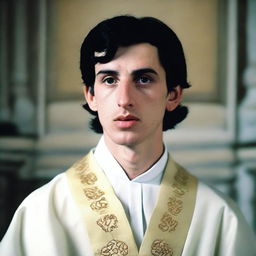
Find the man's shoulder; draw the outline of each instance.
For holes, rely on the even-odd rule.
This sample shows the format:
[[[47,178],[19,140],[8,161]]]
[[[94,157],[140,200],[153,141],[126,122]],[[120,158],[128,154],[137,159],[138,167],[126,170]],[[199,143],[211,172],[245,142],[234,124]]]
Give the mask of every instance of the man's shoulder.
[[[237,204],[229,195],[225,194],[219,190],[201,181],[198,181],[197,200],[196,204],[200,209],[204,209],[204,212],[214,213],[218,215],[227,215],[235,217],[241,217],[241,212]]]
[[[184,250],[184,255],[191,255],[191,250],[193,250],[193,255],[251,255],[249,256],[255,255],[255,238],[253,233],[235,202],[228,196],[214,188],[198,180],[198,185],[196,203],[187,241]]]
[[[187,169],[174,160],[175,165],[177,169],[178,170],[182,170],[190,176],[197,180],[197,184],[196,203],[196,207],[203,207],[205,210],[213,208],[215,209],[211,209],[215,211],[221,210],[219,211],[230,209],[236,211],[234,212],[240,211],[237,206],[233,199],[228,195],[222,192],[216,188],[209,184],[203,181],[192,173]]]
[[[56,197],[57,197],[61,194],[67,193],[66,192],[66,180],[65,173],[60,173],[53,178],[47,183],[38,188],[32,192],[24,199],[19,208],[22,207],[30,206],[31,205],[40,207],[43,204],[47,202],[51,202],[55,201]]]

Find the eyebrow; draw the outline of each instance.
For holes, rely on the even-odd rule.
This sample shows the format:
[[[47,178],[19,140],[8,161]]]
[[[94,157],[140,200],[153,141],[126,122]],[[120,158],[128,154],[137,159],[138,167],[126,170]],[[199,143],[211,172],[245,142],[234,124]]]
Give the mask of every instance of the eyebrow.
[[[153,69],[151,68],[141,68],[143,69],[134,70],[132,73],[133,76],[137,77],[147,73],[151,73],[157,75],[159,74]]]
[[[140,69],[139,69],[132,71],[132,75],[136,77],[142,75],[146,73],[151,73],[157,75],[159,74],[153,69],[151,68],[142,68]],[[97,76],[101,74],[105,74],[118,76],[119,74],[119,72],[114,70],[101,70],[95,75]]]
[[[119,72],[114,70],[101,70],[95,75],[97,76],[101,74],[116,75],[116,76],[119,75]]]

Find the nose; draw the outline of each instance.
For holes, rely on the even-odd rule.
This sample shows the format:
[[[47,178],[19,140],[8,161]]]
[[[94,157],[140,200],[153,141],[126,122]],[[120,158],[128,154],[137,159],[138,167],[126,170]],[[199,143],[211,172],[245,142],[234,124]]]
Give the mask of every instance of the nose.
[[[118,106],[121,107],[126,108],[130,108],[134,106],[134,101],[133,88],[131,84],[127,82],[123,82],[125,83],[120,84],[118,88],[117,101]]]

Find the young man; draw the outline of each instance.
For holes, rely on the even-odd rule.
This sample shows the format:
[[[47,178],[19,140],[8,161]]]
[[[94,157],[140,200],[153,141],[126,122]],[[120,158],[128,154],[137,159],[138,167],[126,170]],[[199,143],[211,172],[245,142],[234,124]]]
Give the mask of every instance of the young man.
[[[0,255],[38,255],[101,255],[105,256],[142,255],[166,256],[187,255],[201,256],[212,255],[225,256],[256,255],[254,235],[249,229],[237,207],[228,199],[199,181],[171,159],[167,152],[163,142],[163,131],[172,128],[186,117],[187,108],[180,105],[183,89],[188,87],[186,65],[182,47],[177,37],[171,29],[158,20],[151,18],[138,19],[130,16],[120,16],[101,22],[86,37],[81,49],[81,65],[82,77],[85,84],[84,92],[87,103],[84,107],[94,115],[91,125],[96,132],[103,132],[103,136],[96,147],[86,156],[71,167],[66,173],[59,175],[48,184],[31,194],[20,206],[0,247]]]

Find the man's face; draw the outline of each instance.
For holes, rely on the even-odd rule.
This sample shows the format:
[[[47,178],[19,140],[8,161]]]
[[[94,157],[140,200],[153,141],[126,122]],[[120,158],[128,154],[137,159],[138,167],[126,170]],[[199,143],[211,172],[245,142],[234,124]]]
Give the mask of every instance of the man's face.
[[[94,96],[90,94],[88,90],[85,92],[87,101],[92,110],[97,111],[103,130],[106,142],[116,145],[125,145],[131,147],[135,146],[144,142],[149,142],[148,146],[157,143],[162,143],[162,125],[165,109],[172,110],[178,105],[176,92],[168,93],[167,89],[165,71],[159,61],[157,48],[147,43],[142,43],[131,46],[119,48],[113,60],[107,63],[97,63],[95,66],[95,73]]]

